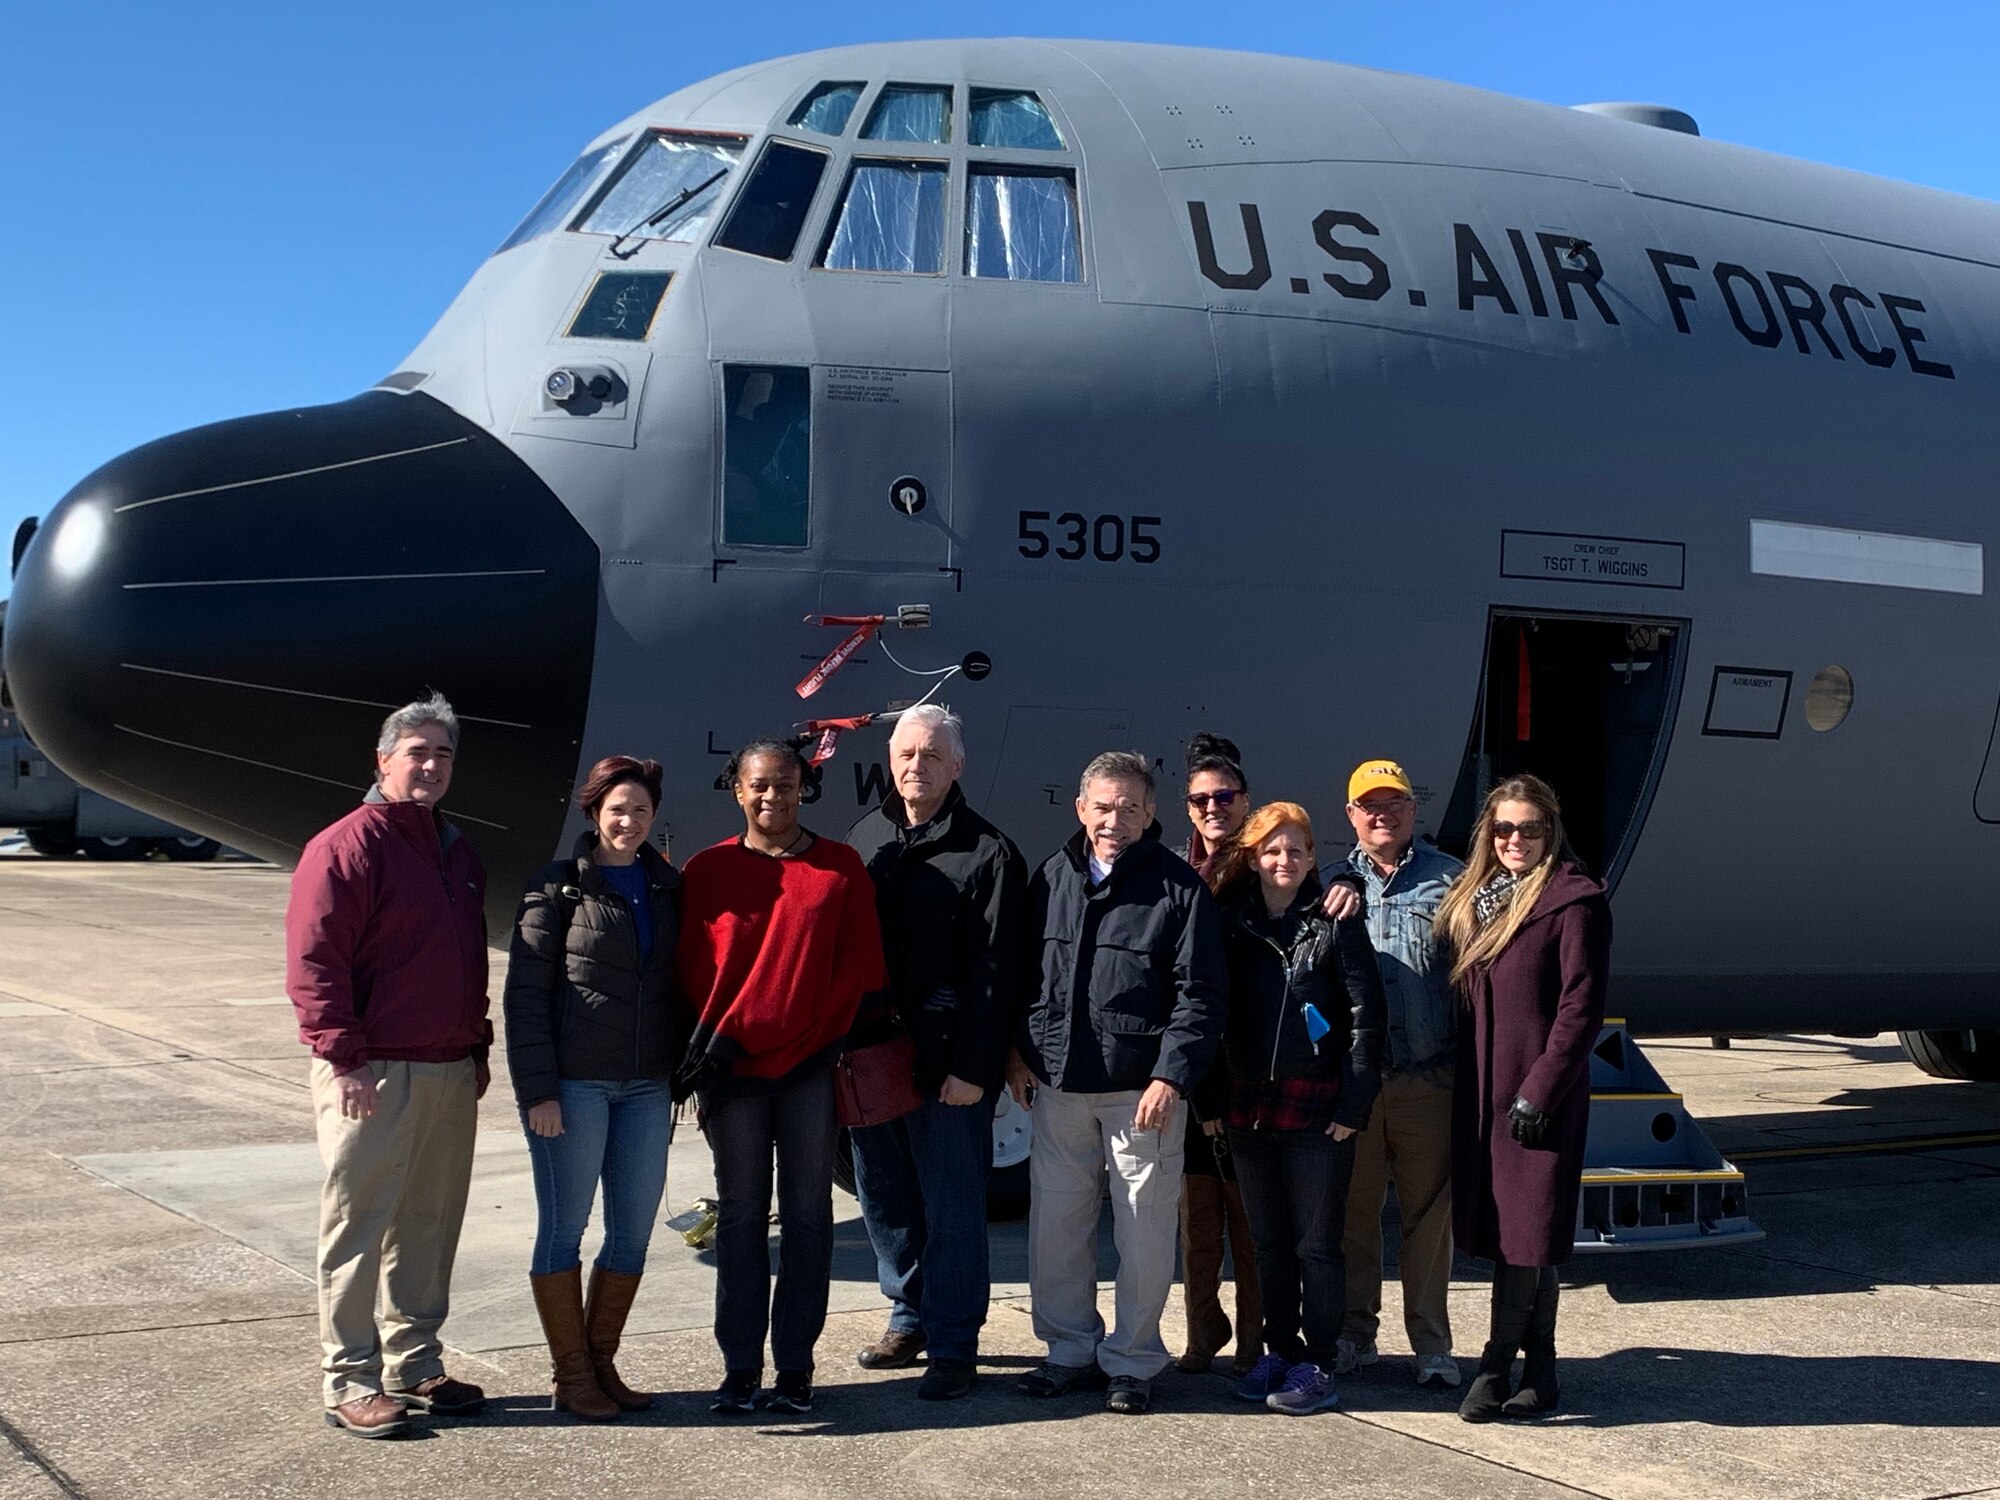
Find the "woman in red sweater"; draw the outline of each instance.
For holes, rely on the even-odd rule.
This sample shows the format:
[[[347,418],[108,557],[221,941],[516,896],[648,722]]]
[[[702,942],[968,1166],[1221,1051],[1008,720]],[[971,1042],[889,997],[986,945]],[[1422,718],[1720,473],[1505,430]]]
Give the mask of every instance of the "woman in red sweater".
[[[685,866],[679,970],[695,1021],[688,1062],[715,1168],[718,1195],[716,1335],[727,1373],[710,1406],[716,1412],[752,1412],[759,1402],[767,1330],[777,1372],[767,1404],[772,1411],[799,1415],[811,1411],[813,1351],[826,1317],[833,1245],[832,1172],[836,1124],[832,1069],[865,995],[885,984],[885,968],[872,885],[858,854],[848,845],[814,835],[798,823],[806,766],[794,748],[780,741],[760,739],[731,757],[726,775],[746,820],[745,832],[695,854]],[[774,1152],[779,1192],[780,1268],[773,1295],[767,1254]]]

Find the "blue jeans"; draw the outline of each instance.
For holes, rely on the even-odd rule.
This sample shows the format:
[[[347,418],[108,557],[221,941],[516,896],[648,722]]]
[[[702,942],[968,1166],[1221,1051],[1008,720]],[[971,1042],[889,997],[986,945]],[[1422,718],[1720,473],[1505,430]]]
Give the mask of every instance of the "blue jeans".
[[[545,1275],[578,1267],[583,1236],[600,1180],[603,1185],[604,1236],[596,1265],[611,1273],[642,1274],[653,1225],[663,1194],[673,1125],[673,1104],[667,1080],[597,1081],[564,1079],[558,1087],[564,1133],[551,1138],[526,1132],[539,1213],[532,1274]]]
[[[974,1360],[988,1308],[990,1288],[986,1190],[993,1150],[992,1123],[998,1097],[991,1088],[978,1105],[951,1106],[933,1099],[900,1120],[851,1131],[856,1183],[866,1227],[877,1258],[879,1285],[891,1304],[889,1328],[905,1333],[924,1332],[931,1357]]]

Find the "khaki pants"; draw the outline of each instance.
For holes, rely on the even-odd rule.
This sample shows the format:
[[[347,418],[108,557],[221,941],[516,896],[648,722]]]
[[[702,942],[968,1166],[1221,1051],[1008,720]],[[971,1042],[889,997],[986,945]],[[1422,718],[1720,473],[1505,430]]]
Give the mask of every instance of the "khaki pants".
[[[374,1062],[366,1070],[377,1083],[376,1111],[364,1120],[342,1119],[331,1066],[315,1059],[310,1071],[319,1149],[327,1173],[322,1192],[317,1264],[325,1404],[331,1408],[388,1388],[407,1390],[444,1371],[438,1331],[447,1314],[450,1276],[466,1206],[476,1126],[475,1064],[468,1059],[452,1063]],[[383,1309],[379,1338],[376,1317],[378,1286]]]
[[[1087,1094],[1039,1089],[1033,1108],[1029,1274],[1035,1335],[1047,1343],[1051,1363],[1078,1369],[1096,1363],[1109,1375],[1152,1379],[1170,1362],[1160,1331],[1161,1317],[1174,1280],[1184,1148],[1182,1104],[1158,1132],[1133,1129],[1139,1091]],[[1097,1228],[1106,1169],[1110,1174],[1112,1218],[1119,1264],[1115,1287],[1115,1327],[1107,1334],[1097,1307]]]
[[[1449,1353],[1452,1341],[1447,1303],[1452,1255],[1450,1144],[1452,1087],[1450,1068],[1420,1073],[1400,1072],[1385,1077],[1367,1130],[1358,1135],[1348,1203],[1344,1244],[1347,1290],[1343,1336],[1361,1345],[1375,1339],[1381,1311],[1382,1253],[1381,1220],[1388,1184],[1396,1186],[1402,1240],[1399,1255],[1406,1332],[1417,1356]]]

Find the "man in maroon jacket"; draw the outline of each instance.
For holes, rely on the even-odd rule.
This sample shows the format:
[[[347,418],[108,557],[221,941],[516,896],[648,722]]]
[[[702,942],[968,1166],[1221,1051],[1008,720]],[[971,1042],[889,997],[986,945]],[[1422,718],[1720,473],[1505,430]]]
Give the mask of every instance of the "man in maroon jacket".
[[[286,915],[287,987],[308,1046],[319,1149],[326,1168],[318,1243],[318,1288],[327,1423],[362,1437],[385,1437],[404,1430],[410,1409],[453,1415],[480,1409],[485,1393],[444,1373],[439,1335],[470,1181],[478,1097],[485,1092],[489,1044],[483,867],[459,831],[436,811],[451,782],[459,731],[451,705],[436,694],[389,715],[377,740],[377,782],[360,807],[316,835],[301,854]],[[379,1283],[385,1305],[378,1334],[375,1308]]]

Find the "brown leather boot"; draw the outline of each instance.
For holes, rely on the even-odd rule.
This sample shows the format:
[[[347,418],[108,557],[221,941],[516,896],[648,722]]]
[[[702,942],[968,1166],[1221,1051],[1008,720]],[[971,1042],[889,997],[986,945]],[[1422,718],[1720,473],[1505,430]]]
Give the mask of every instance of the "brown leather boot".
[[[1183,1178],[1180,1218],[1184,1297],[1188,1334],[1186,1351],[1175,1363],[1184,1372],[1207,1372],[1220,1349],[1230,1341],[1232,1327],[1219,1299],[1226,1221],[1222,1181],[1216,1176],[1190,1175]]]
[[[615,1273],[593,1265],[584,1317],[588,1353],[600,1390],[621,1408],[630,1412],[651,1407],[655,1396],[630,1389],[621,1379],[613,1363],[627,1318],[641,1281],[639,1274]]]
[[[861,1367],[869,1369],[894,1369],[914,1366],[927,1344],[927,1337],[921,1330],[905,1332],[889,1328],[875,1341],[857,1352],[856,1361]]]
[[[1248,1374],[1262,1354],[1264,1325],[1259,1281],[1253,1241],[1239,1186],[1235,1181],[1223,1179],[1223,1199],[1235,1288],[1235,1352],[1232,1364],[1233,1373],[1240,1377]]]
[[[553,1380],[552,1409],[564,1409],[585,1420],[600,1421],[617,1418],[621,1408],[600,1389],[592,1367],[585,1336],[580,1267],[560,1272],[530,1277],[536,1307],[552,1357]]]

